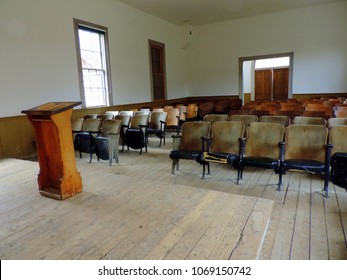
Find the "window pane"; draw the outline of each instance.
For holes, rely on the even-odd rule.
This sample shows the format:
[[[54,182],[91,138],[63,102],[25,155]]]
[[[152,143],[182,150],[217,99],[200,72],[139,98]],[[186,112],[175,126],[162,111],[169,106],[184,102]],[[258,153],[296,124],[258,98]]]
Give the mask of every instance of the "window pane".
[[[84,24],[76,28],[76,33],[78,36],[80,61],[81,65],[80,71],[81,78],[83,81],[83,99],[86,107],[97,106],[105,106],[109,105],[109,100],[108,77],[106,55],[106,47],[105,36],[107,29],[103,32],[100,28],[93,30],[93,23],[90,27]]]
[[[256,60],[255,65],[255,69],[267,68],[282,67],[288,67],[289,65],[289,57],[281,57],[277,58],[265,59]]]

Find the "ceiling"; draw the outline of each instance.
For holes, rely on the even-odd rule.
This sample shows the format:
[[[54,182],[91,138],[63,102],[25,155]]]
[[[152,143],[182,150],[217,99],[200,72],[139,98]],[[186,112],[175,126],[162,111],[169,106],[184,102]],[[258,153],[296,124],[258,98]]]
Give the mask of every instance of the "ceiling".
[[[341,1],[347,1],[345,0],[117,0],[128,5],[152,15],[163,19],[180,26],[183,25],[189,25],[193,26],[213,23],[223,21],[258,15],[280,11],[305,7],[316,5]]]

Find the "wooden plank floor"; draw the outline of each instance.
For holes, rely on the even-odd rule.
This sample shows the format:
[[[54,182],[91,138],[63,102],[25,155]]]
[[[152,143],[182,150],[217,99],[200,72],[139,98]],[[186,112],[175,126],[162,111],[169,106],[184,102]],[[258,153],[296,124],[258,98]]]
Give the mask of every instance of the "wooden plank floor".
[[[211,164],[211,175],[201,180],[202,167],[194,161],[180,161],[180,171],[171,175],[171,161],[168,154],[172,147],[171,139],[167,137],[167,144],[159,148],[157,137],[150,137],[148,152],[141,155],[136,150],[125,151],[119,155],[120,163],[110,167],[106,161],[93,161],[89,165],[87,154],[81,159],[76,155],[78,168],[83,178],[83,192],[62,202],[41,196],[36,182],[39,165],[35,162],[10,159],[0,159],[0,259],[263,259],[267,260],[294,259],[347,259],[346,239],[347,217],[347,191],[330,183],[330,198],[324,199],[322,195],[322,181],[319,176],[296,172],[289,172],[284,177],[284,191],[276,192],[277,175],[269,170],[248,168],[244,171],[244,178],[239,185],[235,185],[236,171],[223,164]]]

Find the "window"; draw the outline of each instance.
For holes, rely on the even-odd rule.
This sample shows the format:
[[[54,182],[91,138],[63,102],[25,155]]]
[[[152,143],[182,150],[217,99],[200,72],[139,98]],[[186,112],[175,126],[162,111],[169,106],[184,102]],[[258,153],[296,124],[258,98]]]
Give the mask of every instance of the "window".
[[[107,106],[112,104],[112,95],[108,51],[107,28],[93,24],[74,19],[74,24],[76,41],[79,75],[81,96],[83,107]]]
[[[256,60],[255,63],[255,69],[259,69],[270,68],[289,67],[290,63],[290,57],[288,56],[284,57],[283,57],[264,59]]]

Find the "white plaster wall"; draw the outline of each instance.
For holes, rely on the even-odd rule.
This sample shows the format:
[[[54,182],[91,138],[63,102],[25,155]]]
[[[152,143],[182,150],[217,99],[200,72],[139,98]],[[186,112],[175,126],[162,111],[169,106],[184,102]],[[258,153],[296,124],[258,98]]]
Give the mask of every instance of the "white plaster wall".
[[[32,0],[28,1],[20,0],[0,0],[0,99],[0,117],[18,115],[24,109],[28,109],[40,104],[52,101],[76,101],[80,100],[75,42],[73,27],[73,17],[108,27],[109,37],[110,56],[114,104],[121,104],[151,101],[150,76],[148,44],[148,39],[159,41],[166,45],[167,96],[169,99],[187,96],[186,71],[186,51],[181,48],[180,35],[180,28],[164,21],[136,10],[114,0]]]
[[[217,95],[238,95],[238,61],[239,57],[255,56],[290,52],[294,53],[293,93],[347,93],[347,1],[336,3],[316,6],[309,8],[299,9],[207,25],[195,27],[195,35],[189,51],[188,77],[191,96]]]

